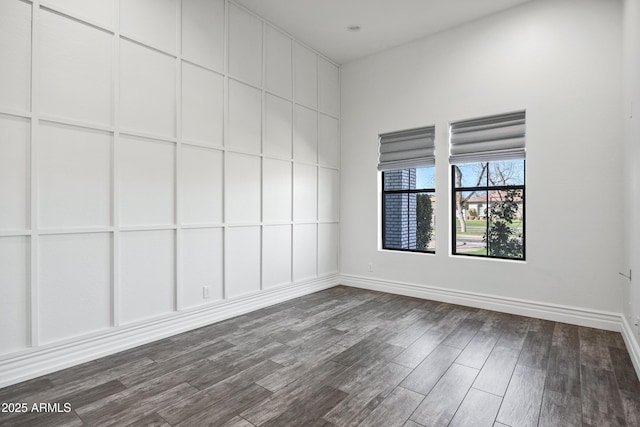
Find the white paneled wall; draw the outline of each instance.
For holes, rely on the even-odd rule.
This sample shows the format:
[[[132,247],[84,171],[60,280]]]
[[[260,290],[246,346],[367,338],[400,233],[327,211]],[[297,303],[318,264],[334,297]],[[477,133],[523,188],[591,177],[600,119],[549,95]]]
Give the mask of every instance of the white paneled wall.
[[[39,271],[38,282],[40,287],[39,298],[39,337],[42,344],[109,328],[111,324],[111,308],[110,298],[112,238],[109,233],[55,234],[40,237],[39,246]]]
[[[0,4],[0,205],[0,358],[9,359],[14,355],[102,334],[155,319],[163,319],[245,298],[338,273],[339,187],[339,67],[229,0],[3,0]]]
[[[3,65],[0,69],[0,92],[2,96],[2,106],[6,108],[29,111],[31,103],[31,44],[32,34],[31,30],[32,12],[31,4],[19,1],[2,2],[0,17],[0,57]]]

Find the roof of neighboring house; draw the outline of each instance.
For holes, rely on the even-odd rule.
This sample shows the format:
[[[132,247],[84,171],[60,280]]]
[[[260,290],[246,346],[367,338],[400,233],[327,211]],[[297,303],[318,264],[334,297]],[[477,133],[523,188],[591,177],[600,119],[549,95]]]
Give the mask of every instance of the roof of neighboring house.
[[[495,201],[499,201],[503,200],[506,196],[506,191],[494,191],[489,193],[489,201],[493,202]],[[467,203],[475,203],[473,204],[485,203],[487,202],[487,198],[484,194],[479,196],[476,196],[467,200]],[[521,200],[517,200],[517,202],[521,202]]]

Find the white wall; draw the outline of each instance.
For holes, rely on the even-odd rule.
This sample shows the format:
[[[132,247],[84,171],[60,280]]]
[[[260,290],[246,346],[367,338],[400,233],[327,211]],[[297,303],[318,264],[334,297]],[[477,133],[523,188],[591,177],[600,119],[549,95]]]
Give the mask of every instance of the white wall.
[[[0,359],[4,360],[93,336],[99,337],[160,318],[167,322],[208,306],[221,307],[258,294],[256,301],[272,301],[263,295],[276,293],[281,301],[307,281],[336,276],[338,271],[339,67],[233,3],[225,0],[103,0],[95,3],[74,0],[0,1],[0,216]],[[210,287],[210,298],[203,297],[203,286]]]
[[[496,15],[342,66],[342,86],[341,273],[346,276],[412,284],[617,313],[621,312],[624,279],[617,274],[624,266],[622,240],[622,99],[621,2],[605,0],[537,0]],[[527,110],[526,263],[451,256],[448,148],[448,122],[521,109]],[[435,255],[380,251],[380,175],[376,170],[378,133],[435,124],[436,128],[437,251]]]
[[[624,133],[625,162],[624,191],[627,196],[625,206],[625,231],[626,269],[632,269],[632,280],[627,282],[625,289],[625,298],[624,311],[629,324],[633,325],[640,314],[640,293],[638,275],[640,271],[640,127],[640,63],[640,0],[625,0],[624,5]],[[640,341],[640,331],[638,327],[632,327],[636,340]]]

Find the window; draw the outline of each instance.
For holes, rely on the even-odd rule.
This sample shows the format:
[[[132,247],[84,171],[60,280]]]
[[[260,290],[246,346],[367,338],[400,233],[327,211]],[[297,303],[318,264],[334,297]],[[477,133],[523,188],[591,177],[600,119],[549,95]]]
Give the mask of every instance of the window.
[[[453,254],[508,259],[525,260],[525,112],[519,112],[502,115],[451,123],[451,153],[450,157],[452,185],[452,230]]]
[[[435,227],[434,214],[435,210],[434,139],[434,126],[389,133],[380,135],[379,158],[378,168],[382,173],[382,245],[383,249],[419,252],[435,252]]]
[[[434,219],[435,201],[434,167],[427,168],[416,168],[389,170],[382,173],[383,186],[382,205],[382,223],[383,249],[387,249],[424,252],[435,252],[435,223]]]
[[[472,255],[524,260],[525,256],[524,234],[525,168],[525,160],[513,160],[456,165],[452,166],[453,210],[454,254]]]

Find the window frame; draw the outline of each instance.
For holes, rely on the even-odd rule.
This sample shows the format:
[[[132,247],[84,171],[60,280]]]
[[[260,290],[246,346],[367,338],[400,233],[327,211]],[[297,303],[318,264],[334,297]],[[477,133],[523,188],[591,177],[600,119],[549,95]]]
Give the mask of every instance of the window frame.
[[[436,192],[435,188],[414,189],[400,190],[385,190],[385,181],[384,174],[388,171],[381,171],[381,185],[382,193],[381,208],[382,240],[381,244],[382,250],[417,253],[422,254],[430,254],[435,255],[437,248],[432,250],[407,249],[401,248],[386,247],[386,196],[388,194],[416,194],[427,193],[435,196]],[[395,169],[393,170],[416,169],[421,169],[419,168],[406,168],[402,169]],[[427,166],[431,168],[435,166]],[[435,211],[433,215],[435,218]]]
[[[523,184],[513,185],[505,185],[493,186],[488,184],[489,164],[500,162],[500,160],[477,162],[475,164],[480,164],[487,163],[487,172],[486,185],[474,187],[464,187],[456,188],[456,174],[455,170],[456,164],[450,164],[451,178],[451,255],[456,256],[472,257],[483,259],[497,259],[521,262],[526,261],[526,159],[522,159],[523,163]],[[456,252],[457,242],[457,233],[456,222],[457,218],[456,211],[456,196],[458,192],[486,192],[487,196],[487,209],[489,209],[489,193],[493,191],[507,191],[509,190],[517,190],[522,191],[522,258],[517,258],[501,256],[489,255],[489,242],[486,243],[487,255],[482,255]],[[489,227],[490,223],[487,217],[485,235],[489,235]]]

